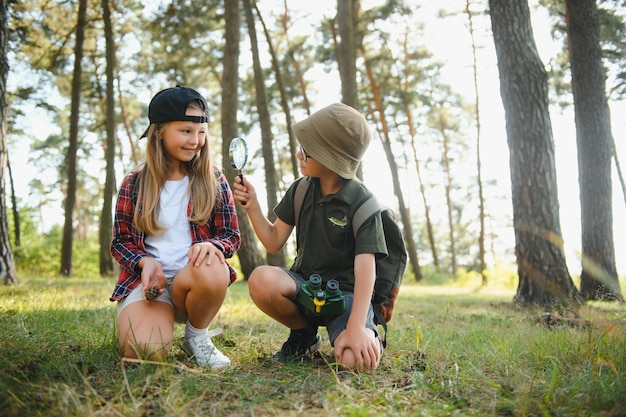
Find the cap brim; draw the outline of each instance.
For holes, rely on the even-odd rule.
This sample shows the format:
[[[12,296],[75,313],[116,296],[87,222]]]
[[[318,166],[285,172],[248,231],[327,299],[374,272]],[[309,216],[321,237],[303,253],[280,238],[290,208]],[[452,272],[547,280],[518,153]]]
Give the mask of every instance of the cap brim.
[[[148,131],[149,133],[150,126],[149,126],[140,137],[139,139],[141,140],[143,138],[148,136]]]

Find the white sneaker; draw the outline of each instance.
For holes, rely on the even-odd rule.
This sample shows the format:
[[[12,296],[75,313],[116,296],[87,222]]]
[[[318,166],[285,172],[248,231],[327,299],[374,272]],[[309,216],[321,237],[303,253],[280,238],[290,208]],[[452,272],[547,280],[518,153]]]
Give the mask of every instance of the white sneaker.
[[[209,332],[205,335],[197,336],[184,340],[182,348],[190,357],[195,357],[198,364],[216,369],[228,367],[230,364],[230,359],[217,349],[212,342]]]

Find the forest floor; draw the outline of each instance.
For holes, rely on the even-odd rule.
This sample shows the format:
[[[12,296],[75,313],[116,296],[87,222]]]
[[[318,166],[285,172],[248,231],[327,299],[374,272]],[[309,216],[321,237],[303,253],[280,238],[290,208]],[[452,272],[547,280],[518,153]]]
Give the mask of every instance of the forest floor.
[[[107,301],[116,279],[96,277],[52,278],[22,276],[19,286],[0,286],[0,416],[477,416],[626,416],[626,304],[590,302],[574,311],[545,311],[513,305],[514,289],[453,285],[430,286],[405,281],[389,328],[387,348],[378,369],[372,373],[350,372],[336,368],[325,330],[321,329],[323,344],[319,352],[299,364],[279,365],[270,359],[287,337],[287,330],[266,317],[251,303],[245,282],[239,280],[230,287],[224,306],[211,327],[220,327],[225,331],[213,341],[232,361],[230,368],[217,372],[201,368],[186,357],[177,342],[164,362],[120,360],[117,345],[114,304]],[[177,340],[183,334],[183,326],[176,327]]]

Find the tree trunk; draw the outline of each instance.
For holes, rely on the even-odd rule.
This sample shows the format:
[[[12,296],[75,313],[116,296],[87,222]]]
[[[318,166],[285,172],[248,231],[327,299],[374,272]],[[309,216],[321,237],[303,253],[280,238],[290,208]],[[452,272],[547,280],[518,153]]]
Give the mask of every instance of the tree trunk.
[[[64,208],[64,222],[61,253],[61,262],[60,275],[65,276],[72,277],[72,255],[73,233],[73,213],[76,201],[77,179],[77,160],[76,160],[78,141],[78,130],[82,69],[81,64],[83,56],[83,48],[86,17],[87,0],[79,0],[78,19],[76,29],[76,35],[75,56],[71,96],[71,106],[69,140],[69,144],[65,162],[66,166],[67,184]]]
[[[230,167],[229,154],[229,145],[231,139],[238,136],[238,123],[237,116],[239,96],[237,92],[239,84],[238,67],[240,51],[239,47],[240,37],[240,14],[239,1],[227,1],[224,6],[225,28],[225,41],[223,58],[221,119],[222,127],[222,165],[228,180],[232,184],[237,173]],[[238,223],[241,235],[241,246],[237,253],[244,279],[247,279],[256,266],[263,264],[263,259],[258,248],[255,234],[245,210],[237,206]]]
[[[450,258],[450,272],[451,276],[455,281],[457,278],[457,267],[456,244],[456,240],[454,231],[453,206],[451,195],[452,185],[452,177],[450,164],[449,151],[450,146],[448,137],[446,133],[447,117],[441,103],[437,103],[435,109],[438,115],[438,122],[437,126],[442,138],[442,159],[441,163],[444,171],[444,191],[446,204],[448,225],[448,231]]]
[[[7,122],[6,113],[7,107],[6,92],[7,94],[6,83],[9,69],[8,60],[8,2],[5,0],[0,0],[0,46],[2,49],[0,57],[0,277],[6,285],[18,283],[17,274],[15,268],[13,254],[11,249],[8,229],[6,199],[5,174],[8,163],[7,128]]]
[[[359,0],[337,0],[337,19],[338,31],[341,38],[338,47],[339,51],[337,58],[341,82],[342,102],[355,108],[358,108],[357,103],[358,98],[357,94],[356,73],[356,57],[357,47],[355,35],[356,31],[356,24],[358,17]]]
[[[100,276],[111,276],[114,272],[114,263],[110,251],[112,236],[112,212],[113,200],[116,189],[115,164],[115,151],[116,141],[115,134],[116,128],[114,91],[115,49],[109,4],[109,0],[102,0],[103,16],[105,35],[106,63],[106,138],[105,149],[106,175],[103,193],[103,204],[100,219],[99,233],[100,255]]]
[[[373,97],[377,112],[380,116],[381,128],[382,132],[381,139],[392,177],[394,193],[398,201],[400,219],[403,226],[403,236],[407,248],[408,256],[416,281],[420,281],[423,279],[416,246],[413,238],[411,218],[409,211],[405,203],[398,175],[398,169],[391,147],[387,123],[385,118],[382,98],[378,90],[377,85],[370,67],[366,65],[366,73],[370,83]],[[374,119],[373,112],[370,112]]]
[[[579,183],[581,206],[582,256],[581,293],[586,299],[623,300],[617,277],[613,230],[611,162],[613,147],[610,116],[605,90],[605,77],[599,40],[599,27],[598,14],[595,0],[566,0],[566,11],[575,113],[578,159]]]
[[[356,63],[357,51],[361,46],[361,42],[357,38],[357,25],[359,17],[360,7],[360,0],[337,0],[337,22],[340,39],[337,50],[337,60],[341,83],[342,102],[355,108],[359,108],[358,103],[358,93],[356,75]],[[363,178],[363,166],[362,162],[357,169],[356,176],[361,179]]]
[[[13,218],[14,234],[14,244],[18,249],[21,245],[21,232],[20,219],[15,190],[14,178],[10,159],[7,152],[7,166],[8,172],[11,192],[12,214]]]
[[[565,260],[560,224],[553,137],[548,106],[547,74],[539,57],[533,37],[527,0],[490,0],[489,5],[500,79],[501,95],[505,112],[507,139],[509,148],[513,206],[514,228],[516,242],[515,249],[518,267],[519,285],[514,300],[519,303],[547,306],[555,304],[568,304],[580,297],[572,281]]]
[[[273,208],[277,205],[278,184],[273,147],[273,135],[271,131],[271,123],[267,100],[267,96],[264,81],[263,71],[261,67],[253,12],[250,0],[243,0],[250,40],[253,62],[256,96],[256,101],[261,129],[262,145],[262,152],[264,161],[267,196],[268,216],[269,220],[273,222],[276,218]],[[267,260],[270,265],[285,266],[284,249],[276,253],[267,255]]]
[[[485,202],[483,190],[481,151],[481,130],[480,105],[478,81],[477,48],[475,38],[475,33],[473,19],[474,14],[470,8],[471,4],[471,0],[466,0],[466,5],[465,12],[468,18],[468,23],[472,46],[473,70],[473,80],[475,96],[475,101],[474,105],[476,126],[476,144],[477,166],[477,180],[479,203],[479,221],[480,225],[478,242],[479,248],[479,262],[482,280],[482,286],[486,287],[488,283],[486,272],[487,268],[485,258]]]
[[[294,178],[298,178],[300,176],[299,165],[296,155],[298,148],[297,141],[291,127],[292,123],[292,119],[288,101],[287,93],[284,84],[278,58],[274,49],[271,37],[259,10],[255,2],[255,10],[261,23],[272,60],[272,65],[280,95],[280,101],[281,107],[285,116],[288,135],[290,159],[292,167],[292,171]]]
[[[422,201],[424,208],[424,214],[426,225],[427,237],[431,251],[432,261],[437,271],[439,270],[439,262],[437,250],[435,243],[434,233],[430,213],[430,208],[427,199],[421,168],[421,162],[418,154],[416,140],[417,135],[411,109],[411,104],[409,101],[411,87],[407,88],[406,86],[410,86],[409,80],[406,79],[401,82],[401,89],[402,93],[399,96],[402,102],[402,108],[406,116],[406,124],[409,130],[410,141],[411,145],[413,159],[419,184],[419,188]],[[411,55],[412,51],[407,44],[407,38],[405,35],[403,45],[403,57],[405,67],[409,67],[412,59]]]

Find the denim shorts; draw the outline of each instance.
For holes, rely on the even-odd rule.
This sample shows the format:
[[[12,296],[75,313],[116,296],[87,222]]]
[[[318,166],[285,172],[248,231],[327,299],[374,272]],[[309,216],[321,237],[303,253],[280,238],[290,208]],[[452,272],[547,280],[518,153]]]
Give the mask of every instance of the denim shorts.
[[[302,315],[309,321],[312,326],[325,326],[330,340],[331,346],[334,346],[334,342],[341,332],[346,329],[354,298],[353,293],[347,292],[343,292],[346,307],[344,312],[340,315],[327,317],[321,316],[317,316],[308,310],[297,301],[298,293],[301,291],[302,284],[307,280],[286,268],[282,268],[293,279],[297,286],[297,290],[294,296],[291,300],[297,305]],[[374,322],[374,318],[373,307],[370,302],[365,324],[366,328],[373,330],[377,338],[379,336],[377,328]]]
[[[175,308],[171,299],[170,291],[173,278],[167,278],[168,282],[161,295],[153,301],[158,302],[163,302],[172,306],[174,310],[175,320],[176,323],[186,323],[187,319],[187,314],[179,311]],[[118,302],[117,307],[117,315],[119,316],[123,309],[135,302],[144,302],[143,293],[143,287],[141,283],[136,287],[134,288],[128,296]]]

